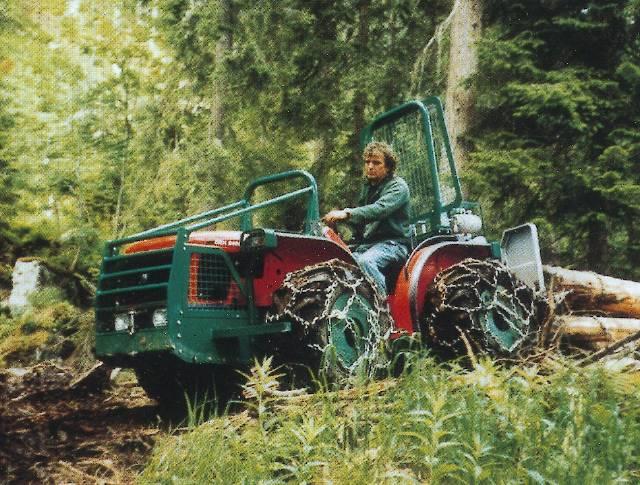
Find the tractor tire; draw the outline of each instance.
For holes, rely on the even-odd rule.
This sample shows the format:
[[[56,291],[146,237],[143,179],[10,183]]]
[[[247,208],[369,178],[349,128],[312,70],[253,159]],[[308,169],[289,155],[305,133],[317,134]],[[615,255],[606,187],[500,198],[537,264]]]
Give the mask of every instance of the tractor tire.
[[[284,347],[289,349],[284,358],[291,365],[302,364],[311,371],[312,377],[328,383],[341,385],[355,375],[365,378],[373,377],[377,369],[385,365],[386,353],[384,349],[391,327],[391,319],[385,302],[377,292],[374,285],[358,267],[335,259],[324,263],[317,264],[289,274],[280,289],[275,292],[273,306],[269,319],[289,319],[295,324],[292,339]]]
[[[139,384],[145,391],[147,395],[158,403],[160,415],[171,420],[180,420],[195,411],[201,414],[223,409],[238,390],[239,375],[235,370],[221,366],[203,365],[191,365],[169,355],[162,355],[144,359],[133,366]]]
[[[436,278],[427,292],[425,310],[422,322],[422,332],[426,345],[447,358],[477,352],[504,357],[522,356],[532,348],[540,323],[540,301],[532,289],[516,279],[500,261],[467,259],[442,271]]]

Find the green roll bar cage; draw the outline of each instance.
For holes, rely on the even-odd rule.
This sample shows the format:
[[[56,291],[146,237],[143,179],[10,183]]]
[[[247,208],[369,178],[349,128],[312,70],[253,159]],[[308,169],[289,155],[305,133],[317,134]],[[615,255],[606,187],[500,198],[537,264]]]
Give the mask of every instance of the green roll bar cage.
[[[434,197],[432,209],[426,213],[417,213],[411,222],[415,223],[427,215],[431,218],[431,227],[438,228],[441,224],[441,215],[447,213],[452,209],[458,207],[464,207],[468,205],[463,199],[461,187],[447,130],[442,102],[438,97],[433,96],[422,100],[413,100],[392,109],[378,116],[361,131],[360,141],[362,149],[373,139],[375,130],[385,125],[390,124],[403,117],[415,112],[420,115],[423,133],[426,144],[428,158],[424,161],[430,172]],[[443,203],[441,192],[441,186],[434,143],[434,120],[439,125],[447,156],[455,191],[455,199],[447,205]],[[434,108],[437,119],[433,120],[429,108]]]
[[[183,233],[186,239],[187,234],[230,219],[240,217],[242,231],[252,230],[252,213],[257,210],[277,204],[288,200],[307,195],[308,201],[304,224],[304,230],[306,234],[312,233],[314,227],[320,219],[319,210],[318,188],[315,178],[308,172],[304,170],[292,170],[286,172],[262,177],[255,180],[246,187],[243,199],[216,209],[210,210],[125,237],[109,241],[105,250],[105,256],[112,256],[116,254],[116,249],[122,245],[146,239]],[[252,204],[251,199],[259,186],[290,179],[302,179],[307,182],[305,187],[281,195],[260,203]]]

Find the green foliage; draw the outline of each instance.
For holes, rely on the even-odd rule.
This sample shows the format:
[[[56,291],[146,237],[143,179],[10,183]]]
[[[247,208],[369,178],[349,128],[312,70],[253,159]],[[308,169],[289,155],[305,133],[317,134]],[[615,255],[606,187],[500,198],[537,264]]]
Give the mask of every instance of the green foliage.
[[[640,121],[638,79],[640,66],[637,9],[629,1],[587,2],[535,2],[515,3],[494,0],[487,3],[487,18],[490,26],[480,45],[480,66],[476,80],[479,117],[477,126],[471,134],[474,144],[472,171],[468,176],[473,192],[486,203],[485,211],[495,229],[502,229],[531,219],[542,226],[544,261],[632,278],[640,277],[637,232],[632,221],[640,215],[638,200],[640,181],[637,170],[640,148],[637,127]]]
[[[319,392],[311,396],[265,399],[262,392],[260,413],[253,411],[211,419],[189,432],[165,438],[158,443],[139,483],[177,482],[202,483],[313,483],[327,481],[334,483],[475,483],[489,481],[499,483],[606,483],[637,480],[640,468],[637,458],[640,444],[638,374],[599,364],[580,369],[568,361],[552,361],[538,366],[503,368],[486,359],[471,370],[437,365],[430,357],[412,355],[410,369],[395,383],[385,381],[336,393]],[[260,382],[272,382],[269,375]]]
[[[64,292],[59,288],[55,286],[46,286],[29,296],[29,302],[34,310],[43,310],[55,304],[62,303],[65,297]]]
[[[0,288],[10,288],[12,277],[13,268],[9,265],[0,263]]]
[[[76,307],[65,301],[65,296],[58,287],[44,287],[39,291],[33,294],[30,299],[32,307],[20,316],[13,318],[0,315],[0,364],[17,364],[25,365],[35,360],[50,358],[68,358],[76,348],[80,337],[85,338],[83,333],[93,325],[93,320]]]
[[[283,168],[293,162],[286,154],[289,146],[298,152],[302,143],[314,143],[311,168],[319,180],[327,205],[338,204],[347,196],[354,196],[361,170],[358,133],[365,120],[407,98],[411,81],[410,69],[422,47],[433,31],[438,18],[444,14],[450,2],[405,0],[391,4],[385,1],[362,2],[357,5],[342,1],[304,2],[289,0],[285,2],[207,2],[199,4],[182,0],[161,1],[161,24],[178,53],[178,58],[192,74],[195,88],[208,89],[224,98],[223,109],[226,122],[220,138],[225,146],[232,145],[242,139],[253,144],[264,139],[274,152],[283,151],[271,164]]]

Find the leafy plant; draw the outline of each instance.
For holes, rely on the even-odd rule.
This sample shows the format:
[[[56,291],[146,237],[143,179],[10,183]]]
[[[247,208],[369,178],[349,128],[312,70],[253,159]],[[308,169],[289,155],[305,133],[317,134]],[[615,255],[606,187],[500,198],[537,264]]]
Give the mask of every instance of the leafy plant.
[[[148,483],[185,479],[201,482],[281,482],[386,483],[459,482],[463,483],[508,482],[545,483],[607,483],[639,479],[640,397],[637,392],[638,374],[604,363],[583,367],[559,357],[531,366],[504,367],[488,359],[480,360],[474,368],[437,364],[429,356],[415,354],[411,367],[395,381],[381,381],[337,392],[320,391],[315,394],[269,400],[266,409],[268,427],[247,412],[217,417],[189,432],[160,441],[139,482]]]

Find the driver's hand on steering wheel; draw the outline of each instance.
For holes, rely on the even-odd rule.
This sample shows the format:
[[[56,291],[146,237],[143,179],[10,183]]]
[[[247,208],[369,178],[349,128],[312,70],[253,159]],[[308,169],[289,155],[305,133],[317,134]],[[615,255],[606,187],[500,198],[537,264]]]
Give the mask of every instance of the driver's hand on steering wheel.
[[[335,226],[336,222],[345,221],[349,219],[349,215],[348,211],[343,209],[344,210],[333,210],[327,213],[322,219],[323,222],[329,226]]]

